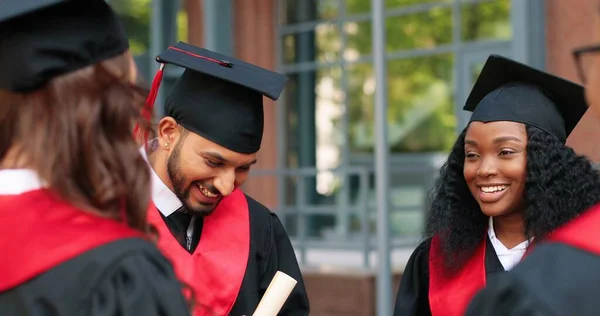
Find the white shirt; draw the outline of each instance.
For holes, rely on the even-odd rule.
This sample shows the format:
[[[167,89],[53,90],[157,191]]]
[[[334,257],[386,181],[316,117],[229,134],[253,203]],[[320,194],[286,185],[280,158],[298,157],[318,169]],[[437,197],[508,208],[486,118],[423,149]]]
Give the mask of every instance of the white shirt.
[[[166,217],[172,214],[183,205],[175,193],[171,191],[161,179],[151,166],[148,159],[145,148],[143,146],[140,150],[141,155],[147,163],[149,167],[151,175],[152,197],[152,201],[159,211]],[[191,246],[191,242],[194,230],[194,225],[196,218],[193,215],[186,232],[186,239],[188,250]],[[148,147],[149,147],[151,151],[155,150],[158,143],[156,139],[149,141]]]
[[[493,224],[493,217],[490,217],[489,220],[488,235],[496,253],[502,265],[506,271],[511,269],[520,262],[525,252],[530,241],[527,240],[510,249],[509,249],[496,237]]]
[[[31,191],[40,189],[47,186],[39,177],[36,171],[28,169],[5,169],[0,171],[0,195],[19,195]]]
[[[148,164],[151,175],[152,199],[155,205],[164,216],[166,217],[170,215],[182,206],[182,204],[178,197],[167,187],[154,170],[150,165],[144,146],[140,150],[141,155]],[[151,151],[155,150],[155,147],[157,143],[156,141],[150,141],[148,145]]]

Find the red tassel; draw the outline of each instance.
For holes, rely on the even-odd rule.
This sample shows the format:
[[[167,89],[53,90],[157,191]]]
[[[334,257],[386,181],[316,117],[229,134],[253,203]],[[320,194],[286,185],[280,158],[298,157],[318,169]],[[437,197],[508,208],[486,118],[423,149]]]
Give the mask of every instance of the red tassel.
[[[141,112],[141,115],[144,120],[151,121],[151,119],[156,98],[158,94],[160,85],[162,80],[164,67],[166,65],[161,64],[153,80],[152,86],[149,94],[146,100],[144,107]],[[140,139],[140,127],[137,123],[133,132],[135,139]],[[145,145],[148,140],[148,131],[146,130],[143,134],[141,140]]]

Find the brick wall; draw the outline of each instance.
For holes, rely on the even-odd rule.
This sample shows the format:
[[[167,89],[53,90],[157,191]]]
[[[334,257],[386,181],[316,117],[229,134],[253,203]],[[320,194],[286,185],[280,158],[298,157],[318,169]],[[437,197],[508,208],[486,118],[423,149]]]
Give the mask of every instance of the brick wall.
[[[234,49],[236,57],[268,69],[275,70],[276,66],[275,44],[276,40],[276,33],[274,0],[233,0],[233,6],[234,12],[233,17]],[[267,98],[264,98],[264,108],[265,122],[262,146],[258,154],[258,163],[252,168],[259,169],[273,169],[277,167],[277,118],[278,104]],[[251,196],[268,207],[273,208],[277,202],[277,179],[273,177],[251,177],[244,186],[244,191]],[[203,46],[203,5],[202,0],[185,0],[184,5],[188,15],[188,42],[194,45]]]
[[[593,0],[546,0],[546,22],[547,68],[550,72],[576,82],[579,82],[572,54],[573,49],[581,46],[593,44],[591,31],[596,19],[600,18],[599,1]],[[567,144],[573,147],[576,151],[589,157],[596,163],[600,163],[600,142],[597,138],[600,134],[600,120],[589,111],[581,121],[568,139]]]
[[[304,271],[303,274],[311,306],[311,316],[372,316],[376,315],[376,277],[374,272],[358,271],[338,272]],[[394,302],[401,275],[399,274],[394,274],[393,279],[392,295]]]
[[[275,45],[276,40],[275,9],[273,0],[234,0],[234,34],[235,52],[238,58],[258,65],[267,69],[275,70],[277,59]],[[262,145],[258,155],[258,164],[252,168],[259,169],[275,169],[277,164],[277,119],[278,103],[264,97],[264,129]],[[249,179],[244,187],[244,191],[258,201],[270,208],[276,207],[277,201],[277,177],[255,177]]]

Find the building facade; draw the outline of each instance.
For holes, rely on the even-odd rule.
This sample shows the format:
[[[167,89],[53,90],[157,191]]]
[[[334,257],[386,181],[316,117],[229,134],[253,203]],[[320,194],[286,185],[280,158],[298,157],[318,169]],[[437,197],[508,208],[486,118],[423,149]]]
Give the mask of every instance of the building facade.
[[[501,54],[574,81],[579,82],[571,50],[592,43],[592,31],[600,17],[597,0],[384,0],[384,21],[373,21],[371,0],[108,0],[122,17],[130,37],[131,47],[140,70],[149,83],[158,66],[153,58],[168,46],[181,40],[239,58],[289,75],[288,85],[277,103],[265,98],[265,132],[258,162],[244,188],[247,193],[277,212],[293,240],[301,264],[311,304],[311,315],[344,316],[367,316],[388,308],[394,296],[405,262],[419,240],[430,189],[437,172],[456,136],[466,126],[469,116],[462,106],[486,58],[491,54]],[[377,297],[376,276],[388,277],[387,271],[377,272],[376,203],[374,183],[374,108],[375,76],[373,57],[373,26],[383,22],[385,34],[388,140],[390,155],[389,179],[391,244],[393,275],[392,297]],[[568,140],[568,144],[600,164],[600,121],[588,112]],[[182,71],[167,66],[156,108],[156,118],[161,118],[163,99]]]
[[[385,0],[385,21],[372,21],[371,0],[110,0],[126,23],[138,64],[149,82],[158,66],[152,57],[178,40],[213,49],[289,75],[288,85],[278,102],[265,100],[265,132],[257,166],[243,189],[278,213],[297,247],[301,262],[307,266],[329,264],[367,267],[373,265],[376,224],[374,176],[374,83],[372,30],[374,23],[384,23],[387,72],[388,139],[390,152],[390,220],[394,263],[399,269],[419,239],[432,182],[449,149],[469,118],[462,106],[486,58],[491,54],[504,55],[578,82],[571,51],[575,47],[591,43],[591,27],[600,13],[590,0]],[[600,163],[600,144],[596,140],[600,122],[587,114],[569,140],[569,145]],[[168,68],[157,107],[157,117],[161,117],[161,102],[182,70]]]

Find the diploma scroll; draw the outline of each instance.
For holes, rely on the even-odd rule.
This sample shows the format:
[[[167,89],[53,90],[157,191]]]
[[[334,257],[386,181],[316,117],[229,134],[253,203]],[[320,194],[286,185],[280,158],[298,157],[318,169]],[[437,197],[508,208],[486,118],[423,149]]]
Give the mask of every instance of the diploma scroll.
[[[280,271],[278,271],[269,285],[264,295],[252,316],[276,316],[291,293],[297,282],[297,281],[288,275]]]

